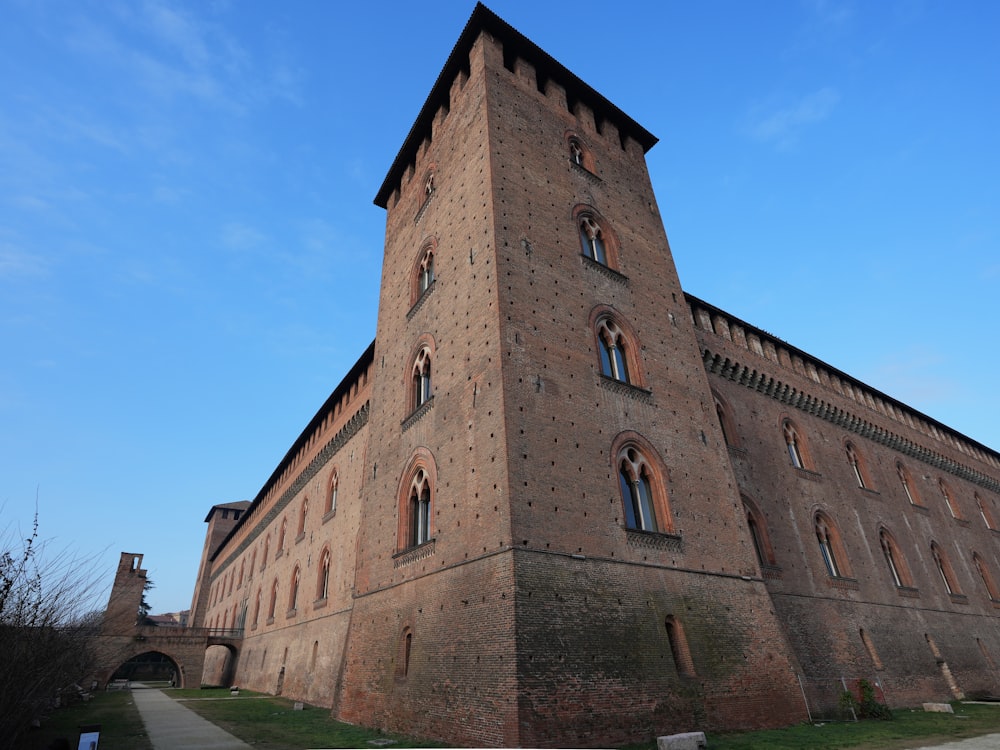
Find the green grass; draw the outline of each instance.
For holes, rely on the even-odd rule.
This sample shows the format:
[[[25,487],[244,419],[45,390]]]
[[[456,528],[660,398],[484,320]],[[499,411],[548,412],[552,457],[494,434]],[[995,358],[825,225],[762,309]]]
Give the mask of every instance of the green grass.
[[[896,709],[892,721],[865,720],[855,723],[827,723],[819,725],[805,724],[781,729],[742,733],[707,734],[709,750],[844,750],[850,748],[863,748],[867,750],[898,750],[942,743],[964,738],[1000,732],[1000,705],[974,705],[953,703],[954,714],[924,712],[920,710]],[[657,747],[654,742],[631,746],[629,750],[646,750]]]
[[[147,736],[139,714],[129,691],[98,692],[89,702],[53,710],[50,715],[44,718],[40,729],[32,730],[19,747],[23,750],[46,750],[52,741],[58,738],[68,739],[71,748],[76,748],[79,735],[79,725],[101,724],[100,750],[152,750],[152,746]]]
[[[441,743],[432,743],[338,722],[331,718],[329,709],[305,705],[301,711],[293,711],[293,700],[241,690],[239,696],[234,698],[226,688],[210,688],[198,690],[165,690],[166,694],[257,749],[266,750],[295,750],[302,748],[376,747],[367,743],[371,740],[384,739],[396,740],[395,744],[410,747],[441,747]]]

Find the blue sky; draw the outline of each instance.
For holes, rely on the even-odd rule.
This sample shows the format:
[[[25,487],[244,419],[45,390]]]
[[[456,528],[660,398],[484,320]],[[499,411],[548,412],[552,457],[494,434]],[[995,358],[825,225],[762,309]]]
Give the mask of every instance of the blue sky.
[[[372,199],[470,12],[473,2],[182,2],[175,0],[4,0],[0,47],[0,530],[28,529],[37,497],[42,534],[56,548],[70,547],[109,583],[120,551],[141,552],[157,588],[149,595],[156,612],[188,608],[211,504],[252,498],[315,411],[374,337],[385,218]],[[662,139],[647,160],[684,288],[993,448],[1000,449],[1000,412],[993,375],[1000,371],[995,302],[1000,288],[1000,55],[995,44],[1000,8],[995,2],[631,2],[494,0],[491,8]]]

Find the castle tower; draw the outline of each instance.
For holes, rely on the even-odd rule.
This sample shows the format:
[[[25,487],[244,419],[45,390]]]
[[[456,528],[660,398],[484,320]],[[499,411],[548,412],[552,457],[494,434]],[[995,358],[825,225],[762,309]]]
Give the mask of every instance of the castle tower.
[[[122,552],[102,624],[102,633],[107,634],[126,634],[134,632],[146,582],[146,570],[141,568],[143,558],[142,554]]]
[[[478,5],[375,198],[387,215],[368,454],[347,660],[334,710],[344,718],[479,745],[597,744],[690,729],[788,723],[805,717],[788,648],[761,577],[713,400],[643,157],[656,138],[482,5]]]
[[[198,571],[189,618],[189,627],[204,627],[208,603],[208,594],[211,584],[211,562],[215,553],[238,522],[244,512],[251,505],[247,500],[214,505],[206,516],[205,521],[208,525],[204,547]]]

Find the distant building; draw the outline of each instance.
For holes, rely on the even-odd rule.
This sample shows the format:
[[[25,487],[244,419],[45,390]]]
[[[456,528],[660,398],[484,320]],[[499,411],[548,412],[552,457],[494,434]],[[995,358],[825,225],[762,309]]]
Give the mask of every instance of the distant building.
[[[895,706],[997,690],[1000,454],[681,289],[643,157],[656,138],[488,9],[477,5],[374,200],[388,213],[376,339],[310,421],[252,502],[214,506],[192,608],[192,625],[245,630],[235,678],[239,685],[329,706],[340,719],[464,744],[522,746],[619,744],[675,731],[776,726],[799,720],[840,693],[840,678],[876,680]],[[222,674],[225,664],[210,659],[205,674]]]

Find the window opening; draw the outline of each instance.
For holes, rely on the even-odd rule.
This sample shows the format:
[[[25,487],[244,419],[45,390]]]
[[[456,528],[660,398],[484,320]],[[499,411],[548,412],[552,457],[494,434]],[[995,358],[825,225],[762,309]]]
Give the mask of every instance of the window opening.
[[[631,447],[624,452],[619,464],[619,475],[622,495],[625,507],[626,523],[629,528],[651,531],[658,531],[658,525],[654,510],[649,468],[644,457],[635,448]]]
[[[805,468],[804,460],[799,437],[795,428],[791,422],[785,421],[783,428],[783,432],[791,462],[795,468]]]
[[[416,546],[424,543],[430,540],[430,516],[431,496],[430,481],[424,469],[419,469],[411,485],[409,497],[410,523],[410,546]]]
[[[579,221],[581,241],[585,255],[595,261],[606,266],[608,262],[605,241],[601,228],[591,216],[583,215]]]
[[[412,372],[414,409],[418,408],[429,400],[431,396],[431,359],[429,350],[425,348],[421,350],[416,359]]]
[[[621,330],[612,320],[605,318],[598,323],[598,336],[600,352],[602,374],[621,382],[631,383],[626,358],[626,340]]]

